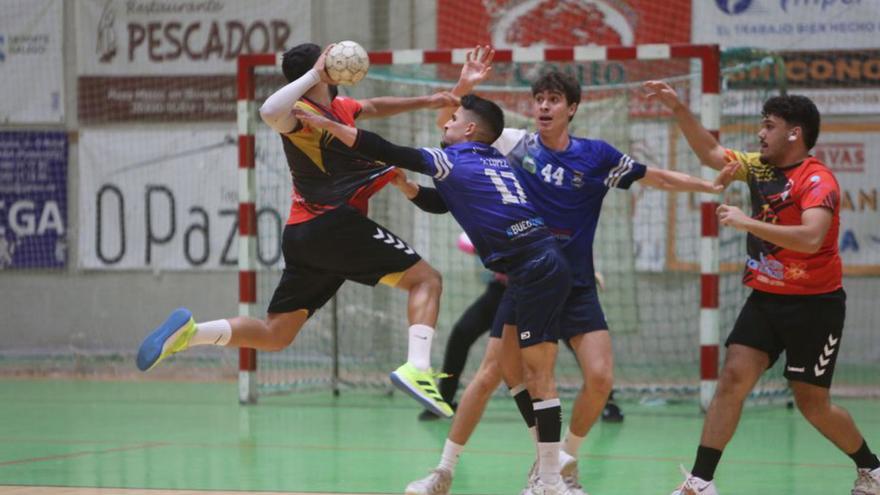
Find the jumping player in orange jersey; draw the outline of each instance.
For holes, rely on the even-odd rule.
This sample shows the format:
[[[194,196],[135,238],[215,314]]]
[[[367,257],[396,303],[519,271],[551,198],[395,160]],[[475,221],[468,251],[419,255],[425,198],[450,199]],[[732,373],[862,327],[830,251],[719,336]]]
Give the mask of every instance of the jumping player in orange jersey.
[[[447,92],[420,97],[384,97],[360,100],[337,96],[337,88],[324,70],[325,53],[316,45],[306,42],[284,53],[282,69],[288,83],[267,98],[259,111],[263,121],[279,133],[293,179],[292,205],[282,241],[285,269],[270,303],[266,320],[239,317],[196,323],[189,310],[180,307],[145,339],[138,353],[137,366],[146,372],[168,356],[192,346],[205,344],[279,351],[290,345],[305,322],[332,297],[347,279],[372,286],[381,283],[408,292],[409,346],[407,362],[391,374],[392,382],[437,415],[451,417],[454,413],[438,392],[430,365],[430,353],[442,287],[440,275],[399,237],[366,216],[369,198],[394,178],[394,168],[378,163],[354,151],[329,135],[304,127],[293,113],[294,109],[319,115],[347,125],[354,125],[356,119],[390,116],[404,111],[457,105],[459,100]]]

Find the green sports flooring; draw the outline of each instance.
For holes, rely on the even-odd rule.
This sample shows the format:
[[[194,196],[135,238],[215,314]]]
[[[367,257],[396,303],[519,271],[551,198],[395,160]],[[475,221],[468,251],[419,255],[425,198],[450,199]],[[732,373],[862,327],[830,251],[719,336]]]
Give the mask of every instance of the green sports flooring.
[[[335,398],[329,393],[306,393],[266,398],[257,406],[239,407],[235,383],[110,382],[36,380],[4,380],[0,382],[0,485],[188,490],[359,493],[402,493],[406,484],[436,465],[449,422],[417,422],[418,404],[398,393],[391,397],[374,393],[350,392]],[[779,406],[758,406],[747,409],[736,436],[724,455],[716,477],[722,495],[770,493],[777,494],[820,495],[849,493],[855,473],[850,460],[812,429],[798,413]],[[582,481],[590,494],[667,494],[682,480],[677,465],[690,466],[703,420],[693,403],[659,406],[622,402],[627,419],[621,424],[598,424],[584,443],[580,460]],[[511,400],[494,399],[457,469],[452,492],[459,494],[518,494],[535,453]],[[880,401],[842,400],[874,447],[880,446]]]

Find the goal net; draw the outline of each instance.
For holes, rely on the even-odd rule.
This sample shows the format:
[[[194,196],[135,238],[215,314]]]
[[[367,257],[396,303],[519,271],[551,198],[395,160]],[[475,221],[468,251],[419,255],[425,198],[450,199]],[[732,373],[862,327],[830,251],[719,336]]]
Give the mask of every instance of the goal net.
[[[719,340],[727,333],[747,292],[739,283],[745,238],[727,228],[720,232],[720,238],[705,238],[705,209],[712,213],[714,197],[666,192],[635,186],[629,191],[611,190],[605,199],[594,248],[596,264],[606,283],[600,296],[614,340],[616,389],[642,397],[695,398],[701,389],[701,369],[704,395],[709,393],[718,368]],[[584,83],[582,101],[571,126],[572,134],[605,140],[642,163],[698,175],[706,174],[677,129],[668,111],[645,97],[641,82],[661,78],[670,82],[704,123],[718,117],[717,95],[703,93],[708,81],[719,80],[717,59],[699,59],[701,47],[644,46],[619,49],[587,47],[555,50],[531,49],[498,52],[492,77],[476,91],[503,105],[507,127],[532,128],[530,83],[545,70],[569,71]],[[312,317],[288,351],[259,354],[256,363],[259,395],[314,386],[388,388],[387,374],[406,360],[406,298],[403,292],[382,287],[372,288],[348,282],[334,300]],[[483,291],[490,276],[475,257],[455,249],[460,230],[451,215],[430,215],[419,211],[390,186],[372,199],[369,216],[408,242],[444,276],[444,290],[432,361],[439,368],[452,324]],[[373,65],[367,78],[355,87],[341,87],[342,94],[358,98],[381,96],[419,96],[451,88],[457,78],[463,51],[445,52],[404,52],[372,54]],[[256,211],[286,211],[290,203],[290,179],[279,136],[265,126],[255,125]],[[394,142],[411,146],[437,146],[440,136],[433,111],[418,111],[384,119],[361,120],[357,124]],[[280,276],[279,235],[285,219],[258,213],[259,262],[255,309],[263,312]],[[255,69],[255,101],[248,111],[252,113],[268,94],[285,82],[269,58]],[[561,349],[557,373],[562,392],[572,394],[581,386],[580,371],[572,354]],[[779,372],[769,373],[755,393],[759,397],[784,394]],[[749,132],[727,136],[721,131],[727,144],[753,150]],[[482,339],[471,351],[465,381],[477,367],[486,341]],[[744,185],[733,186],[724,197],[747,207]],[[590,73],[601,73],[611,84],[589,85]],[[760,107],[746,111],[754,121]],[[707,261],[705,243],[714,247]]]

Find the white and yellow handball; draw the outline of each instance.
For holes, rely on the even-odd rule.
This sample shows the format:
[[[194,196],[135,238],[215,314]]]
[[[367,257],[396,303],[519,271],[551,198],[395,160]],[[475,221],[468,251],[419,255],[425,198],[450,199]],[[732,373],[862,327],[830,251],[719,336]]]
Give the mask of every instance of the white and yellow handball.
[[[335,44],[328,52],[326,56],[325,63],[326,72],[335,83],[341,85],[355,85],[366,76],[369,66],[369,58],[367,53],[361,45],[353,41],[342,41]]]

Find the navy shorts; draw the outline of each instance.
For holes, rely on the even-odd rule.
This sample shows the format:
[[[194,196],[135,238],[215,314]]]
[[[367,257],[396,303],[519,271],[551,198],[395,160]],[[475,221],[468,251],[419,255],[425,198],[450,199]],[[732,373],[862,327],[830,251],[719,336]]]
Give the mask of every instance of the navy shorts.
[[[567,298],[571,287],[570,266],[555,241],[551,243],[545,243],[509,261],[504,270],[508,277],[508,288],[505,292],[502,302],[502,308],[505,300],[512,309],[514,315],[511,319],[518,327],[520,347],[527,347],[544,342],[557,342],[559,337],[559,319],[563,305]],[[500,331],[496,336],[494,329],[498,325],[499,319],[496,314],[492,337],[500,337]]]
[[[568,340],[576,336],[596,331],[609,329],[597,295],[597,288],[593,286],[577,286],[572,288],[563,306],[559,319],[559,333],[561,338]],[[489,336],[501,338],[504,324],[513,325],[516,321],[516,309],[513,300],[505,294],[500,304]]]

